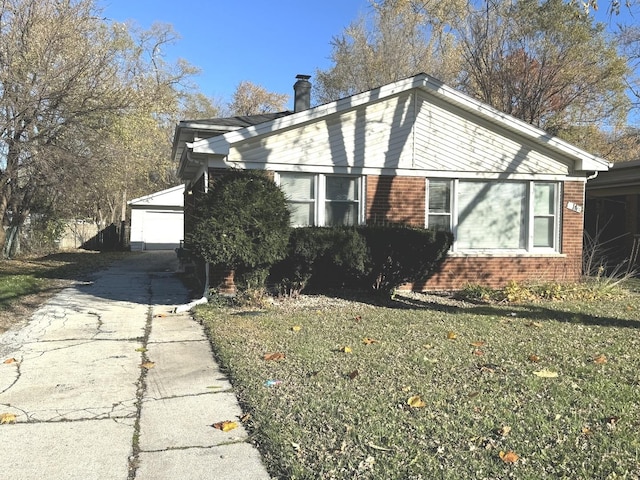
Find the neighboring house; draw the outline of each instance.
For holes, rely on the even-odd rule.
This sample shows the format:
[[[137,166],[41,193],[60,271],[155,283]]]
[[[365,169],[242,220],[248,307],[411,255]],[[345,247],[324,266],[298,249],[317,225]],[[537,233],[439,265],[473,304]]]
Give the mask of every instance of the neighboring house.
[[[451,230],[456,240],[440,271],[424,285],[413,285],[417,290],[458,289],[470,283],[498,287],[512,280],[577,280],[581,274],[584,193],[587,177],[610,167],[606,161],[486,105],[447,86],[424,73],[376,89],[309,109],[309,76],[299,76],[295,86],[295,112],[271,118],[248,117],[179,123],[175,133],[174,156],[188,193],[197,194],[209,188],[215,178],[231,168],[268,170],[287,195],[294,225],[346,225],[399,222],[416,226]],[[187,194],[185,230],[189,230],[189,210],[195,207]]]
[[[184,184],[135,199],[128,202],[131,208],[130,246],[132,251],[173,249],[179,247],[184,235],[184,217],[183,213],[184,197]]]
[[[586,193],[587,199],[586,230],[592,238],[597,239],[600,246],[613,264],[629,259],[634,260],[640,269],[640,259],[638,250],[640,246],[640,160],[635,161],[615,163],[609,171],[601,173],[596,177],[587,182]]]

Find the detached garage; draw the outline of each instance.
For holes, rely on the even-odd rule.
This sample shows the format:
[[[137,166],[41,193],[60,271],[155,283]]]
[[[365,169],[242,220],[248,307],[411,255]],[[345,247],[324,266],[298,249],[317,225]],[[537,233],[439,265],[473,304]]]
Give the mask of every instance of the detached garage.
[[[132,200],[128,202],[131,208],[131,228],[130,245],[132,251],[173,249],[179,247],[180,243],[183,238],[183,222],[184,184]]]

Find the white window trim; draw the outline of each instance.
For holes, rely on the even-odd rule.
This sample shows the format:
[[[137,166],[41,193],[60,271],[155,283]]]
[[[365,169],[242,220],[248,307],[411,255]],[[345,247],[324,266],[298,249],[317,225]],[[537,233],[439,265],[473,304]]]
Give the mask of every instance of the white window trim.
[[[557,182],[530,181],[528,190],[529,200],[528,204],[529,214],[528,222],[527,251],[538,253],[560,253],[560,232],[561,196],[561,184]],[[535,184],[550,184],[554,186],[554,211],[553,216],[554,222],[553,229],[553,245],[550,247],[534,247],[534,224],[536,216],[534,201],[535,203],[534,192]]]
[[[326,226],[325,203],[326,205],[326,178],[329,176],[352,177],[356,179],[356,184],[358,199],[358,217],[356,225],[364,225],[366,222],[366,176],[362,175],[356,175],[336,173],[329,174],[310,172],[285,172],[288,173],[293,173],[310,174],[314,175],[315,200],[314,203],[314,226]],[[280,186],[280,172],[274,172],[274,179],[277,185]]]
[[[561,182],[555,181],[520,180],[514,181],[527,184],[527,219],[525,236],[526,248],[510,249],[461,249],[457,247],[458,219],[459,210],[458,201],[459,181],[468,179],[451,178],[450,199],[451,212],[450,217],[451,222],[450,229],[454,236],[454,241],[449,252],[455,255],[500,256],[556,256],[561,255],[561,222],[562,186]],[[540,184],[545,183],[554,185],[554,233],[552,247],[534,247],[534,223],[535,219],[534,208],[534,187],[536,183]],[[429,177],[425,181],[425,228],[428,228],[429,212]],[[509,181],[507,180],[486,180],[481,181],[492,182]],[[434,178],[434,180],[446,180],[446,178]]]

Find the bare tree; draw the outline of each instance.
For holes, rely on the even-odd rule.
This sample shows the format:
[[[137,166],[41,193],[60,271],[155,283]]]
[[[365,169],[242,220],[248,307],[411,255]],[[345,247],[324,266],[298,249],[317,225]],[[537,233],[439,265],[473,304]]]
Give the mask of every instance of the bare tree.
[[[370,89],[423,72],[433,74],[443,81],[452,82],[460,67],[459,63],[460,57],[450,23],[465,10],[466,0],[450,0],[445,2],[432,0],[372,0],[370,13],[349,25],[341,35],[334,37],[331,43],[333,66],[327,70],[316,71],[315,96],[323,103]]]
[[[243,116],[270,113],[284,111],[286,103],[289,97],[287,94],[281,94],[269,92],[263,87],[248,81],[241,81],[233,95],[233,99],[229,106],[229,111],[234,115]]]
[[[184,83],[196,70],[182,60],[170,65],[164,61],[163,46],[178,39],[169,25],[154,25],[149,32],[135,30],[129,25],[109,23],[103,19],[93,0],[3,0],[0,4],[0,218],[10,228],[4,255],[15,254],[17,233],[34,206],[43,211],[72,216],[94,214],[95,218],[121,217],[128,195],[150,193],[154,187],[166,187],[176,181],[170,161],[171,133],[179,109],[180,90],[188,85]],[[4,241],[4,229],[0,229],[0,244]]]
[[[118,74],[117,49],[112,35],[96,14],[92,1],[16,0],[4,0],[0,6],[0,152],[4,159],[0,173],[0,217],[9,222],[14,233],[21,226],[30,212],[31,205],[40,187],[48,183],[48,174],[65,155],[70,142],[68,138],[75,129],[100,128],[103,115],[127,106],[131,97]]]
[[[614,40],[606,36],[603,26],[594,23],[593,18],[560,0],[547,0],[541,3],[536,0],[522,0],[515,2],[485,1],[481,8],[471,6],[465,22],[460,25],[459,32],[465,60],[461,79],[463,89],[500,110],[547,130],[556,133],[575,125],[607,125],[623,123],[627,110],[624,82],[627,68],[625,59],[618,55]]]

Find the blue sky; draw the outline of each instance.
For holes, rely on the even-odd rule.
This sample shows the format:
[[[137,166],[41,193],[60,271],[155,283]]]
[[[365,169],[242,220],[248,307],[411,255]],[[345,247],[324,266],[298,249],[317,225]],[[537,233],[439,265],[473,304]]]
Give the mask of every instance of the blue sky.
[[[97,0],[105,17],[114,21],[131,20],[146,30],[155,22],[170,23],[182,39],[166,53],[170,61],[180,56],[203,72],[194,79],[205,95],[229,101],[238,84],[245,80],[261,85],[269,91],[292,95],[296,74],[313,75],[318,68],[325,69],[330,65],[328,58],[331,51],[330,41],[369,7],[366,0],[182,0]]]
[[[325,69],[330,67],[331,39],[370,8],[368,0],[180,0],[96,0],[106,18],[119,22],[130,20],[147,30],[154,22],[170,23],[181,38],[166,54],[170,62],[180,56],[201,70],[201,74],[194,79],[204,94],[228,102],[240,81],[247,80],[260,85],[269,91],[291,95],[288,108],[292,108],[293,85],[297,74],[313,75],[318,68]],[[611,0],[599,0],[600,8],[598,20],[608,20],[606,12]],[[631,20],[628,10],[622,7],[621,16],[611,18],[612,23]]]

